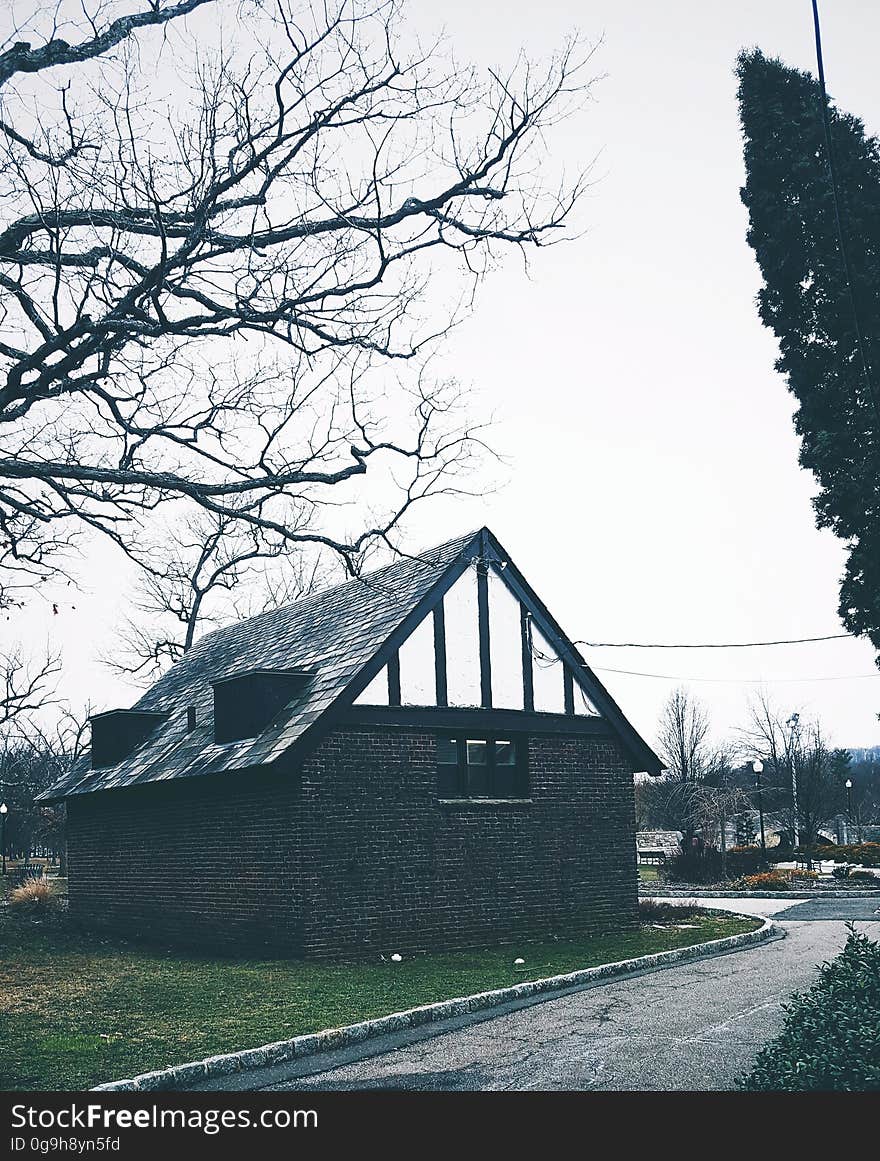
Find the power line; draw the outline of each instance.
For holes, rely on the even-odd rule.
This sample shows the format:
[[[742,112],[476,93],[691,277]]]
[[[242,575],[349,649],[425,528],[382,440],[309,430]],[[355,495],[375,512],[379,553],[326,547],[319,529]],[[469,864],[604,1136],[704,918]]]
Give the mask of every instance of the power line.
[[[726,643],[630,643],[620,643],[577,641],[574,644],[592,648],[630,648],[653,649],[728,649],[751,648],[811,643],[854,637],[852,633],[842,633],[838,634],[794,639],[750,642]]]
[[[855,675],[839,675],[812,677],[784,678],[727,678],[691,677],[680,675],[666,675],[613,668],[590,666],[596,672],[609,673],[680,682],[718,683],[733,684],[770,684],[852,680],[880,677],[880,672]]]

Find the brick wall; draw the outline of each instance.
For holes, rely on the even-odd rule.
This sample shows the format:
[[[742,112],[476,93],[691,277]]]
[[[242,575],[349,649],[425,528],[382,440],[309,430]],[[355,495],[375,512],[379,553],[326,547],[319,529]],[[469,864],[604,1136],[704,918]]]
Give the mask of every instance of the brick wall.
[[[171,940],[233,945],[248,953],[269,945],[315,958],[458,947],[578,929],[599,931],[635,924],[637,911],[634,804],[630,767],[613,741],[591,737],[533,736],[529,742],[530,803],[444,805],[437,800],[434,735],[417,730],[357,727],[329,733],[295,775],[234,775],[83,796],[69,801],[70,900],[74,915]]]
[[[302,837],[303,945],[307,956],[328,956],[346,949],[367,952],[465,946],[528,935],[561,934],[574,927],[596,931],[635,924],[638,911],[633,787],[630,767],[613,741],[588,737],[531,737],[529,747],[530,803],[440,805],[436,793],[435,738],[428,732],[358,729],[332,734],[302,769]]]
[[[297,953],[301,939],[301,898],[293,854],[298,848],[298,819],[296,781],[290,777],[245,774],[186,780],[79,796],[68,799],[68,884],[71,915],[86,923],[111,927],[132,935],[185,944],[231,947],[247,954],[269,946]]]

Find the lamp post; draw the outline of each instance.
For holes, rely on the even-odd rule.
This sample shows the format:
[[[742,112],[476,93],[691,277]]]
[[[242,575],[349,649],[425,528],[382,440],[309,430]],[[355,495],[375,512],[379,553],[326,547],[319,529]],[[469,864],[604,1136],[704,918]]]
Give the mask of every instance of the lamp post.
[[[845,783],[847,794],[847,843],[851,841],[850,831],[852,827],[852,780],[848,778]]]
[[[8,812],[8,808],[5,802],[0,805],[0,851],[2,851],[2,873],[5,877],[6,871],[6,846],[5,833],[6,817]]]
[[[761,775],[764,767],[762,761],[756,758],[752,764],[757,791],[760,826],[760,842],[762,853],[762,859],[766,859],[766,850],[764,820],[763,803],[763,797]]]
[[[795,751],[793,740],[799,724],[799,716],[798,712],[793,712],[785,724],[790,728],[789,743],[789,756],[791,768],[793,817],[793,854],[800,845],[797,794],[797,780],[795,756]]]

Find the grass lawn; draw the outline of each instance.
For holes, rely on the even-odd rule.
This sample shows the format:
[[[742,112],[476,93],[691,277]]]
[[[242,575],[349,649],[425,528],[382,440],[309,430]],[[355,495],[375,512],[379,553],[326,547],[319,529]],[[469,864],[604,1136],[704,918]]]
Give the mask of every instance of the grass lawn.
[[[661,879],[657,868],[652,866],[640,865],[638,868],[639,881],[643,883],[658,883]]]
[[[4,919],[0,926],[0,1090],[80,1089],[150,1070],[354,1022],[422,1004],[742,932],[760,925],[760,920],[700,915],[687,919],[603,936],[418,957],[396,964],[382,962],[321,964],[281,959],[244,961],[149,949],[117,939],[91,938],[69,929],[62,920],[38,924],[25,919]],[[512,960],[521,955],[526,961],[526,971],[514,972]]]

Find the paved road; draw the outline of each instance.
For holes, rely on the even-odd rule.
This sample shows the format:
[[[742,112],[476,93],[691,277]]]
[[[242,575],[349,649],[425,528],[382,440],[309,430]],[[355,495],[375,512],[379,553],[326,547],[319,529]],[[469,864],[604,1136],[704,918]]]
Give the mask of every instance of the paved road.
[[[846,921],[852,919],[872,938],[880,938],[880,917],[877,899],[804,901],[707,900],[705,905],[772,915],[784,927],[787,937],[751,949],[606,984],[524,1008],[347,1063],[332,1058],[301,1062],[282,1075],[264,1077],[264,1087],[274,1090],[410,1089],[416,1090],[721,1090],[734,1088],[735,1077],[746,1069],[758,1048],[780,1029],[781,1006],[793,990],[809,987],[818,964],[836,954],[846,938]],[[299,1076],[293,1069],[323,1069]]]

